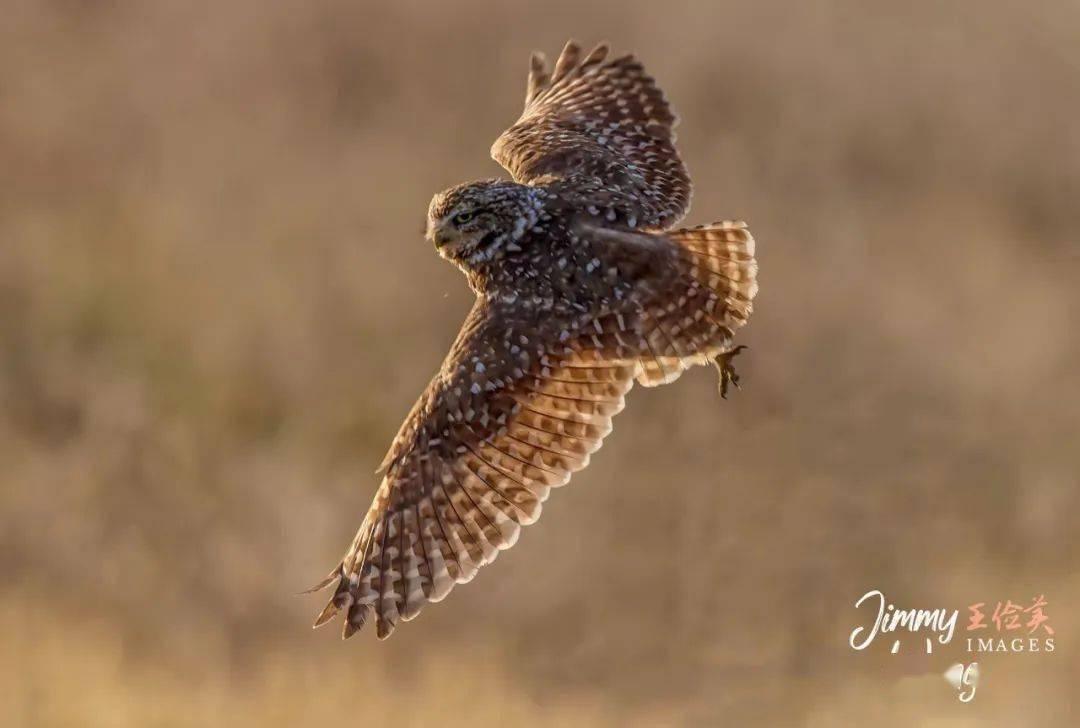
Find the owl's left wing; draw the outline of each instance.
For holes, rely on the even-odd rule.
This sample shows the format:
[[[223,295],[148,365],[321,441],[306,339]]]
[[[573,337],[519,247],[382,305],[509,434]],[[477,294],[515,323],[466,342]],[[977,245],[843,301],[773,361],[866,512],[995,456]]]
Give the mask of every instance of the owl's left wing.
[[[567,43],[550,73],[541,55],[533,55],[524,110],[520,119],[496,140],[490,154],[522,184],[554,185],[574,194],[587,205],[602,206],[623,217],[629,227],[668,228],[684,216],[689,207],[692,189],[688,174],[674,144],[676,119],[663,94],[638,60],[629,55],[606,61],[608,47],[601,45],[583,57],[580,48],[572,41]]]
[[[639,369],[622,317],[608,316],[568,325],[549,317],[522,316],[477,302],[464,325],[441,370],[415,405],[387,454],[385,476],[346,556],[320,587],[336,583],[335,592],[314,626],[324,624],[342,609],[347,610],[343,636],[349,637],[374,615],[378,638],[388,637],[399,620],[412,620],[426,603],[442,600],[455,584],[470,581],[479,569],[515,543],[521,526],[535,522],[551,488],[566,484],[572,473],[585,467],[611,428],[611,419],[620,409]]]

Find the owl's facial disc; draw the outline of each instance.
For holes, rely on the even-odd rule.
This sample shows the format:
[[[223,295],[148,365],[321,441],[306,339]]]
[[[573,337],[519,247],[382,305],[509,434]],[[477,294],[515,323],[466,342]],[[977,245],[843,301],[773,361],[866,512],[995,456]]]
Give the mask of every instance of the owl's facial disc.
[[[434,196],[428,210],[427,237],[435,246],[440,255],[464,270],[468,271],[509,254],[521,251],[520,240],[537,220],[540,204],[537,193],[516,183],[503,180],[482,180],[455,186]]]
[[[440,255],[454,261],[469,260],[490,242],[494,232],[490,229],[490,217],[483,209],[463,206],[455,209],[438,219],[431,219],[428,224],[427,237],[435,246]]]

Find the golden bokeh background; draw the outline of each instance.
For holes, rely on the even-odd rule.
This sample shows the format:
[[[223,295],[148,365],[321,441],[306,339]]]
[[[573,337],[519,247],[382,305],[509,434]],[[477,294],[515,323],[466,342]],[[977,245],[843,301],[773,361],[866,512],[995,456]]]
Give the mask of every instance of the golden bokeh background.
[[[571,2],[179,2],[7,0],[0,29],[0,718],[3,726],[594,725],[1075,725],[1080,601],[1080,427],[1080,6],[1070,2]],[[688,223],[743,217],[757,236],[762,288],[740,361],[744,390],[721,402],[712,370],[699,369],[661,390],[634,390],[607,446],[498,562],[385,642],[307,629],[324,597],[296,596],[337,562],[377,487],[373,473],[402,417],[439,363],[470,303],[465,281],[421,240],[420,229],[431,193],[462,180],[501,175],[486,150],[521,109],[529,50],[556,52],[568,36],[638,52],[682,116],[680,146],[698,186]],[[930,608],[1046,595],[1058,646],[1052,654],[966,655],[962,637],[929,657],[911,637],[897,656],[883,639],[858,654],[847,645],[858,596],[879,587],[899,606]],[[939,675],[951,662],[975,659],[983,670],[975,701],[964,705]]]

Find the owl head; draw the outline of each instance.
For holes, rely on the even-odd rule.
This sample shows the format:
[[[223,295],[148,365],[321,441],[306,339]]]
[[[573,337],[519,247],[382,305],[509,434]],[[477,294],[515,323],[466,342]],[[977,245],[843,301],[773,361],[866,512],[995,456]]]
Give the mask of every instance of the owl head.
[[[435,195],[429,207],[426,232],[427,239],[432,242],[441,256],[466,269],[522,250],[516,244],[537,221],[541,205],[538,189],[504,180],[484,180],[457,185]]]

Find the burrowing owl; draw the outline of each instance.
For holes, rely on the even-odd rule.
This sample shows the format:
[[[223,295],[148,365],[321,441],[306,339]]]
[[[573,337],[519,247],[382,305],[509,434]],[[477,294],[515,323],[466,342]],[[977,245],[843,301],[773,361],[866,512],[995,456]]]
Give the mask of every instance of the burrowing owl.
[[[426,603],[438,601],[517,541],[521,526],[535,522],[552,487],[564,485],[600,446],[634,381],[649,387],[672,381],[693,364],[717,363],[723,392],[737,380],[730,365],[734,331],[747,322],[757,288],[753,239],[742,222],[721,222],[690,229],[670,229],[688,210],[692,185],[674,146],[675,118],[661,92],[632,55],[608,61],[606,45],[581,58],[579,46],[570,41],[550,72],[541,55],[533,55],[523,116],[493,144],[492,155],[514,178],[466,183],[435,195],[428,210],[427,235],[440,255],[462,269],[477,299],[441,368],[410,412],[383,461],[384,475],[373,502],[344,558],[319,587],[337,585],[316,627],[346,609],[343,635],[349,637],[374,615],[378,638],[388,637],[400,619],[412,620]]]

